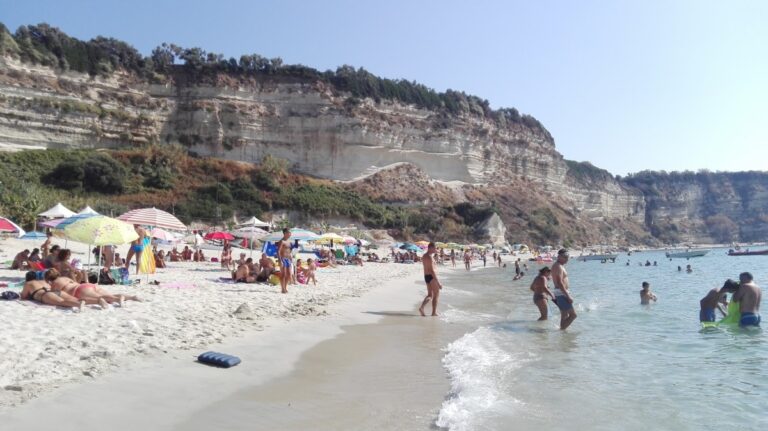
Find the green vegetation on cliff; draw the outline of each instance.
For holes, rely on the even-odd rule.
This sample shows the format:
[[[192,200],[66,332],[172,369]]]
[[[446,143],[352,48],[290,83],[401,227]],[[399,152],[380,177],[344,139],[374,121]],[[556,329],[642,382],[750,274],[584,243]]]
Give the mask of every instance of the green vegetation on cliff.
[[[116,215],[131,208],[153,206],[173,213],[186,222],[226,223],[235,213],[241,216],[260,215],[267,211],[292,210],[316,219],[343,217],[364,222],[368,227],[391,229],[393,233],[407,237],[414,234],[437,235],[447,240],[462,240],[470,237],[473,225],[490,215],[491,210],[477,208],[469,204],[438,208],[394,206],[374,201],[344,185],[290,174],[284,161],[268,157],[259,165],[207,158],[190,157],[182,148],[149,146],[139,150],[114,151],[64,150],[36,150],[13,153],[0,153],[0,214],[11,218],[28,228],[32,227],[38,213],[60,201],[74,210],[90,205],[99,213]]]
[[[388,79],[379,77],[363,69],[346,65],[322,72],[303,65],[286,65],[280,57],[269,59],[257,54],[243,55],[238,59],[232,58],[226,59],[222,54],[210,53],[198,47],[184,48],[174,44],[163,43],[152,51],[151,56],[144,56],[129,44],[115,39],[100,36],[85,42],[68,35],[59,29],[44,23],[19,27],[13,35],[0,22],[0,55],[10,55],[29,63],[40,64],[64,70],[71,70],[94,75],[107,75],[119,69],[131,72],[146,79],[161,80],[179,73],[199,79],[218,73],[246,76],[272,77],[326,82],[338,91],[350,93],[354,98],[370,98],[376,101],[391,100],[414,105],[450,115],[474,115],[495,121],[502,126],[512,123],[520,123],[537,130],[549,137],[549,133],[540,122],[530,115],[522,115],[514,108],[491,109],[488,101],[479,97],[452,90],[438,92],[422,84],[402,79]],[[353,105],[356,99],[349,99]]]

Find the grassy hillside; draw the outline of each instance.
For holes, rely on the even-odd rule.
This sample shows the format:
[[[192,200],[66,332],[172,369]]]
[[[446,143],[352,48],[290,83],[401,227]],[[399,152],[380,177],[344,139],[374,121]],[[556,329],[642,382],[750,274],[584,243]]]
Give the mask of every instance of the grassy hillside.
[[[117,215],[132,208],[153,206],[173,213],[185,222],[225,223],[232,219],[233,213],[240,216],[261,215],[272,210],[295,210],[318,220],[340,216],[364,222],[367,227],[390,229],[393,234],[407,238],[421,234],[448,240],[470,240],[476,218],[467,208],[444,207],[396,206],[373,201],[353,188],[328,181],[289,174],[284,161],[267,157],[261,165],[208,158],[191,157],[181,148],[169,146],[150,146],[142,149],[120,151],[64,150],[41,150],[12,153],[0,153],[0,213],[31,229],[37,214],[60,201],[75,211],[89,204],[99,213]]]

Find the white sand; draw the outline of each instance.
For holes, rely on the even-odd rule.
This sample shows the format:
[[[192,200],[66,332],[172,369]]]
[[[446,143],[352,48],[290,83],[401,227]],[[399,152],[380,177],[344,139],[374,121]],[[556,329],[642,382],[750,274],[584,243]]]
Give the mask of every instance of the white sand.
[[[192,363],[195,356],[211,345],[227,347],[241,346],[244,361],[262,359],[257,347],[269,346],[274,349],[270,353],[298,354],[313,343],[335,334],[334,325],[312,335],[314,323],[350,312],[331,309],[329,305],[346,298],[358,297],[375,287],[380,292],[387,282],[409,281],[406,304],[413,304],[423,293],[423,286],[415,287],[421,265],[367,264],[363,267],[344,267],[318,270],[318,286],[290,286],[288,295],[279,294],[279,286],[248,284],[226,284],[218,282],[218,277],[229,275],[216,264],[170,263],[168,269],[160,269],[150,279],[161,281],[160,286],[105,286],[109,291],[136,294],[147,302],[128,302],[125,308],[114,307],[107,310],[89,308],[80,313],[35,304],[29,301],[0,301],[3,329],[0,336],[0,407],[12,406],[45,394],[49,400],[56,398],[54,390],[63,386],[63,391],[80,391],[81,386],[92,386],[90,394],[97,403],[107,394],[122,393],[125,401],[135,403],[124,411],[133,417],[150,403],[143,397],[151,395],[153,383],[159,392],[171,381],[186,397],[176,401],[177,407],[187,406],[187,399],[196,399],[190,391],[200,391],[199,386],[184,387],[183,382],[189,378],[221,378],[219,373],[211,374],[211,368]],[[3,240],[0,244],[0,262],[12,259],[19,250],[40,246],[37,241]],[[162,379],[143,366],[157,366],[170,370],[181,364],[180,374]],[[0,282],[24,277],[21,271],[0,270]],[[28,415],[16,415],[22,430],[35,413],[27,409]],[[275,364],[274,372],[289,372],[291,362],[287,358],[285,363]],[[238,384],[238,373],[228,373],[228,391]],[[233,312],[242,304],[247,304],[250,314],[235,316]],[[212,386],[207,393],[196,394],[199,404],[217,391]],[[287,334],[275,329],[293,324],[300,331]],[[167,283],[183,283],[194,287],[180,289],[163,287]],[[114,400],[102,405],[113,410],[109,415],[102,413],[101,419],[114,415],[116,406]],[[84,254],[86,246],[69,243],[69,247]],[[131,391],[130,382],[140,382],[133,385],[133,390],[147,393],[140,396]],[[157,422],[149,415],[146,419],[149,425]],[[270,373],[259,373],[260,378],[267,378]],[[125,257],[126,246],[118,251]],[[296,342],[295,349],[285,337]],[[263,334],[255,332],[270,326]],[[88,381],[89,385],[71,385]],[[298,316],[309,316],[297,322]],[[333,325],[350,323],[339,321]]]

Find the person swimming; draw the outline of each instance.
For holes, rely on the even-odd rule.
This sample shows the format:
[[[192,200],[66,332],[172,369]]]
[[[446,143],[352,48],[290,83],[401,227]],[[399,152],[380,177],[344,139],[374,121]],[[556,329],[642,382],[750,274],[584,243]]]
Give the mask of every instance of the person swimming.
[[[657,296],[650,291],[650,284],[644,281],[642,284],[642,289],[640,292],[641,301],[641,305],[649,305],[651,301],[657,302]]]

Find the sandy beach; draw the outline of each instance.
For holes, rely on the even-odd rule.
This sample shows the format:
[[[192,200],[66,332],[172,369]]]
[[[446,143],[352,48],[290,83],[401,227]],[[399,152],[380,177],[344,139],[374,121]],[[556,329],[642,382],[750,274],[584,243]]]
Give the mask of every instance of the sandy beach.
[[[61,426],[60,417],[54,414],[41,419],[39,408],[69,416],[72,409],[81,410],[64,428],[92,429],[94,422],[109,418],[118,429],[133,429],[141,424],[151,429],[172,429],[187,413],[246,388],[288,372],[304,351],[341,333],[341,326],[370,323],[382,318],[392,309],[415,314],[415,304],[423,296],[423,286],[417,284],[420,265],[367,264],[363,267],[340,267],[318,271],[318,287],[292,286],[288,295],[280,295],[279,287],[258,284],[250,285],[222,283],[218,278],[227,274],[218,264],[171,263],[149,279],[159,281],[160,285],[107,286],[108,290],[139,295],[145,302],[128,302],[124,308],[115,307],[105,310],[91,306],[81,313],[34,304],[28,301],[1,301],[0,309],[6,328],[0,336],[0,362],[4,371],[0,379],[0,420],[14,429],[34,429],[49,421]],[[212,368],[194,362],[198,354],[209,349],[235,354],[243,358],[243,364],[230,370]],[[11,239],[0,242],[0,261],[11,260],[18,250],[38,246],[29,242]],[[1,270],[0,280],[7,282],[20,279],[24,272]],[[85,253],[86,246],[69,243],[76,253]],[[95,409],[82,412],[81,406],[89,400]],[[183,416],[166,415],[169,405]],[[249,311],[236,315],[235,311],[244,304]]]

